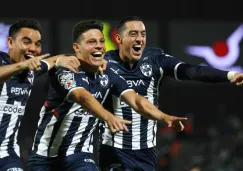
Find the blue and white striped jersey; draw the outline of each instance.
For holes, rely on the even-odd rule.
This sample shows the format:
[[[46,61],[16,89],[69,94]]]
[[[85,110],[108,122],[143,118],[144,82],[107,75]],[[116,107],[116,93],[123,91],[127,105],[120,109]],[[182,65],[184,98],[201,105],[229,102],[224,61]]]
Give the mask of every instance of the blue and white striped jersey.
[[[37,75],[42,73],[48,71],[48,66],[45,62],[41,62],[41,70],[35,73],[26,71],[18,73],[10,78],[10,79],[1,84],[0,85],[0,158],[8,156],[16,152],[19,156],[19,147],[17,143],[18,127],[19,129],[21,119],[25,111],[25,106],[31,90],[34,79]],[[0,66],[8,65],[13,64],[7,54],[3,52],[0,52]]]
[[[48,93],[48,98],[40,114],[40,118],[32,150],[39,155],[52,157],[57,156],[67,156],[79,152],[93,153],[93,132],[99,120],[83,109],[79,104],[68,101],[69,94],[74,90],[82,88],[88,91],[102,104],[109,93],[113,94],[118,98],[128,90],[128,85],[124,79],[107,68],[102,77],[99,73],[87,73],[81,70],[77,74],[64,69],[59,69],[51,79],[51,87]]]
[[[134,89],[138,94],[143,96],[147,98],[150,102],[156,106],[158,105],[159,85],[161,80],[163,76],[172,76],[176,77],[176,70],[181,62],[178,60],[164,53],[162,49],[149,47],[145,47],[144,51],[140,60],[131,68],[129,64],[125,62],[120,59],[118,50],[113,50],[106,52],[105,59],[109,61],[109,67],[124,78],[127,82],[130,88]],[[109,95],[104,103],[105,107],[117,116],[132,121],[132,124],[128,125],[129,132],[125,132],[113,134],[111,134],[107,126],[103,126],[102,133],[102,143],[107,145],[122,149],[130,149],[135,150],[153,147],[156,146],[157,121],[151,120],[146,119],[136,112],[126,104],[122,102],[115,96]]]

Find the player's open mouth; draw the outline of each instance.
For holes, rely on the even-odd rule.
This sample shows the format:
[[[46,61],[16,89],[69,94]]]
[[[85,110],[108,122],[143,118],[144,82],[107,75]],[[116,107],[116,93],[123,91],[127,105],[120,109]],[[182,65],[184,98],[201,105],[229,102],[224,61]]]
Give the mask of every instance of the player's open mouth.
[[[140,55],[142,47],[142,45],[133,45],[132,47],[134,51],[134,53],[133,51],[134,55]]]
[[[91,53],[91,54],[95,59],[100,60],[102,56],[103,53],[99,51],[95,52]]]
[[[137,52],[139,52],[141,50],[142,46],[143,45],[135,45],[131,47]]]
[[[29,54],[25,54],[24,56],[26,60],[31,59],[29,58],[34,57],[34,55]]]

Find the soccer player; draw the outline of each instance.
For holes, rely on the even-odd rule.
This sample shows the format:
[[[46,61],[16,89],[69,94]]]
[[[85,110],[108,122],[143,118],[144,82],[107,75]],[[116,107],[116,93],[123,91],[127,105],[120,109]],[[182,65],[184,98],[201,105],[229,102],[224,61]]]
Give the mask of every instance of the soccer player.
[[[116,50],[111,50],[105,54],[105,59],[109,62],[107,67],[111,67],[115,72],[123,77],[127,82],[130,88],[135,90],[140,95],[146,97],[149,101],[155,105],[158,105],[159,86],[163,76],[171,76],[179,80],[195,80],[213,82],[226,82],[232,81],[238,85],[242,85],[242,74],[239,73],[223,71],[208,67],[202,66],[196,66],[184,63],[168,54],[164,53],[162,49],[158,48],[146,47],[146,29],[142,20],[138,17],[134,16],[125,18],[118,23],[116,30],[117,31],[116,38],[119,48]],[[121,101],[117,97],[109,95],[104,105],[108,109],[113,112],[117,116],[132,121],[132,125],[128,125],[129,132],[120,132],[112,135],[106,125],[103,126],[102,144],[99,151],[99,165],[103,171],[107,171],[114,167],[114,168],[120,166],[122,170],[134,170],[135,168],[148,171],[152,171],[156,169],[156,164],[157,160],[156,155],[156,138],[157,126],[156,121],[145,118],[142,113],[135,111],[126,104]]]
[[[136,94],[134,90],[129,89],[128,85],[125,80],[110,69],[106,69],[103,75],[99,74],[97,71],[102,62],[105,52],[105,40],[102,32],[103,28],[103,24],[99,21],[95,20],[86,20],[76,24],[73,30],[73,48],[81,64],[80,70],[76,73],[65,69],[60,69],[55,73],[51,80],[51,88],[48,95],[48,99],[42,109],[33,147],[33,151],[28,164],[28,171],[34,171],[43,170],[47,171],[53,169],[58,161],[63,170],[72,170],[79,171],[90,170],[88,171],[98,170],[95,163],[92,159],[93,145],[93,132],[98,122],[98,118],[105,121],[111,135],[115,133],[128,131],[126,125],[129,121],[118,118],[103,108],[101,104],[103,103],[107,95],[111,94],[122,100],[129,105],[136,111],[143,114],[149,118],[154,118],[165,121],[170,126],[177,126],[181,129],[183,129],[182,121],[187,119],[167,115],[160,111],[151,103],[145,98]]]
[[[14,170],[23,171],[23,166],[19,152],[19,146],[17,143],[18,130],[20,122],[25,110],[25,106],[35,77],[39,74],[46,72],[56,64],[54,63],[58,60],[59,65],[69,65],[74,72],[78,68],[79,62],[76,57],[67,58],[61,55],[44,59],[44,58],[49,56],[49,54],[39,56],[41,52],[41,28],[39,24],[36,20],[23,20],[18,21],[9,28],[9,36],[7,41],[9,50],[8,53],[0,52],[0,171]]]

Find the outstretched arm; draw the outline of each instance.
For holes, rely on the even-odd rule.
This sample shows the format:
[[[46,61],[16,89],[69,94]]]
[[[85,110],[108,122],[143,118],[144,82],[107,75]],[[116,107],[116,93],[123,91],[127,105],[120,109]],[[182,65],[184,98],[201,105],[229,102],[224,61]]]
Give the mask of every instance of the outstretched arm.
[[[11,77],[17,73],[24,70],[31,70],[35,71],[40,70],[40,66],[41,66],[40,60],[41,60],[46,57],[50,55],[49,54],[45,54],[37,57],[31,58],[22,62],[17,63],[9,65],[4,65],[0,66],[0,83],[2,83],[6,81]]]
[[[225,71],[210,67],[204,66],[198,66],[196,65],[184,64],[183,63],[179,65],[176,72],[176,78],[180,80],[180,79],[183,80],[187,79],[194,80],[212,82],[230,82],[235,84],[238,86],[242,86],[243,84],[243,73],[236,72],[232,71]]]
[[[75,72],[77,72],[80,65],[80,63],[76,56],[70,55],[58,55],[56,56],[51,57],[43,60],[48,63],[49,67],[49,69],[53,68],[56,64],[57,67],[62,67],[67,68],[72,71]]]
[[[168,125],[170,127],[174,126],[178,127],[179,124],[181,126],[179,126],[180,128],[178,129],[183,130],[184,128],[184,127],[181,122],[182,121],[187,120],[187,118],[181,117],[171,116],[164,113],[158,109],[144,97],[141,96],[136,94],[135,91],[128,91],[122,95],[122,100],[135,110],[136,112],[149,119],[156,120],[165,121]]]
[[[206,66],[193,65],[189,64],[182,63],[176,68],[175,69],[175,77],[180,80],[194,80],[212,82],[224,82],[231,81],[231,80],[236,72],[229,71],[225,71],[210,67]]]
[[[164,53],[160,55],[154,58],[157,65],[158,63],[158,67],[162,67],[164,70],[165,75],[170,76],[172,76],[178,80],[193,80],[207,82],[230,82],[235,83],[238,85],[243,85],[243,74],[232,71],[226,71],[218,69],[208,66],[204,66],[188,64],[181,61],[174,57]]]
[[[124,120],[114,116],[113,114],[104,109],[102,105],[87,91],[83,88],[76,88],[78,89],[74,89],[68,97],[68,100],[79,104],[87,111],[96,117],[107,122],[112,132],[116,132],[123,131],[123,130],[128,131],[126,124],[128,124],[132,122],[130,121]]]

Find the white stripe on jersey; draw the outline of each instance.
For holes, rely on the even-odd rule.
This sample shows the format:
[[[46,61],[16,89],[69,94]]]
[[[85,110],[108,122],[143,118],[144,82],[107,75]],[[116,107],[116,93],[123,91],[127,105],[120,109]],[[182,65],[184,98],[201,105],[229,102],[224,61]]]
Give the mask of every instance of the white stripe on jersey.
[[[20,156],[20,148],[18,144],[17,144],[18,130],[19,130],[18,128],[15,134],[14,141],[14,142],[13,146],[16,154],[19,156]],[[21,122],[20,122],[18,126],[19,127]]]
[[[132,139],[129,141],[132,141],[132,150],[139,150],[141,146],[140,142],[141,134],[140,127],[141,129],[141,115],[137,113],[132,109],[131,108],[132,114]],[[112,134],[107,125],[106,123],[104,132],[102,136],[103,139],[102,144],[107,144],[105,145],[113,146],[117,148],[122,149],[126,148],[127,147],[123,147],[123,134],[121,133],[116,133],[114,136],[114,143],[112,138]],[[152,120],[148,120],[148,125],[146,130],[147,136],[146,144],[148,148],[155,147],[156,143],[157,121]],[[116,96],[112,96],[112,98],[114,113],[117,117],[122,118],[123,118],[123,113],[122,108],[125,107],[129,107],[128,105],[123,102],[120,101]],[[155,88],[154,90],[155,84],[155,79],[152,77],[148,87],[147,89],[147,93],[146,97],[152,104],[157,105],[155,104],[154,103],[155,99],[154,94]],[[158,81],[156,89],[157,89],[157,96],[159,96],[159,89],[160,83],[163,77],[163,70],[164,69],[160,68],[160,77]]]
[[[132,149],[134,150],[140,148],[140,134],[141,136],[140,132],[141,120],[141,115],[136,112],[132,109]]]
[[[39,122],[38,123],[38,128],[40,132],[44,131],[44,134],[39,138],[41,139],[37,140],[35,136],[35,141],[36,141],[40,141],[37,149],[36,153],[43,156],[53,157],[58,155],[60,151],[65,150],[60,148],[62,145],[66,145],[63,141],[68,132],[71,128],[71,125],[74,119],[78,117],[82,117],[82,119],[77,130],[75,131],[74,136],[70,137],[71,138],[71,142],[68,147],[65,146],[66,154],[66,156],[73,154],[74,154],[78,144],[80,143],[82,137],[85,130],[88,125],[90,126],[89,119],[94,117],[93,115],[86,113],[81,115],[77,114],[78,109],[79,110],[83,110],[79,104],[75,103],[73,105],[65,115],[58,130],[55,134],[54,140],[53,141],[50,145],[50,141],[52,137],[54,125],[56,123],[56,119],[52,118],[50,122],[46,125],[45,130],[39,129],[39,127],[42,122],[44,115],[45,111],[45,107],[41,108],[43,109],[41,113]],[[83,145],[82,146],[78,151],[78,152],[82,152],[93,153],[93,132],[98,122],[98,118],[95,118],[93,125],[86,138]],[[101,101],[102,104],[109,93],[109,88],[106,92],[106,93],[102,102]],[[34,148],[35,142],[31,150],[35,150]],[[48,151],[49,149],[49,153],[48,155]],[[70,139],[67,140],[70,141]]]
[[[155,122],[154,120],[150,120],[148,119],[147,135],[147,144],[148,148],[150,148],[156,146],[156,142],[154,142],[154,127],[157,127],[157,125],[153,123]],[[154,103],[154,79],[152,76],[151,81],[147,90],[147,95],[148,101],[150,101],[153,105]]]
[[[112,101],[114,110],[114,114],[118,117],[122,119],[123,119],[122,108],[120,107],[125,106],[129,106],[124,102],[120,101],[120,100],[121,99],[114,95],[112,95]],[[105,127],[104,132],[102,136],[102,144],[106,144],[112,146],[113,144],[112,138],[112,134],[109,128],[108,129],[108,125],[105,121]],[[114,137],[114,143],[114,147],[121,148],[122,148],[123,139],[122,138],[122,134],[121,132],[117,132]]]
[[[154,131],[149,134],[149,131],[147,135],[147,136],[153,138],[153,143],[152,141],[153,146],[149,146],[149,144],[147,144],[149,149],[149,147],[152,147],[156,146],[156,144],[157,140],[156,142],[157,135],[156,137],[157,131],[157,121],[152,121],[153,123],[149,124],[152,128],[152,125],[154,129],[152,130]],[[159,97],[159,93],[160,95],[159,90],[160,86],[163,76],[163,70],[162,68],[158,68],[160,69],[160,76],[158,80],[157,87],[157,100]],[[148,130],[150,129],[148,126]],[[150,121],[152,120],[148,120]],[[150,139],[149,137],[148,139]],[[153,102],[152,103],[153,105]],[[154,124],[154,127],[153,125]]]
[[[81,138],[83,135],[84,131],[86,127],[87,125],[88,127],[88,122],[90,117],[94,117],[92,115],[88,115],[84,117],[83,118],[78,129],[78,130],[75,134],[72,140],[72,142],[69,147],[66,154],[67,156],[75,153],[75,149],[77,144],[79,143]],[[88,137],[85,141],[80,151],[81,152],[93,153],[93,145],[89,143],[94,141],[92,139],[93,137],[92,135],[96,125],[97,125],[98,121],[98,119],[96,119],[93,127],[90,132],[89,131]],[[64,120],[63,124],[65,122]]]
[[[0,104],[0,124],[4,124],[2,119],[5,113],[6,114],[10,115],[10,121],[8,124],[8,125],[4,139],[0,145],[0,158],[2,158],[8,156],[9,156],[8,151],[8,146],[10,142],[10,136],[14,133],[14,129],[19,118],[19,116],[24,114],[24,107],[20,106],[21,105],[20,103],[22,102],[14,102],[14,104],[13,105],[9,104],[6,104],[8,99],[7,94],[7,85],[8,84],[4,83],[0,97],[1,97]],[[19,145],[18,147],[17,141],[17,137],[18,131],[16,131],[14,138],[13,144],[13,148],[18,156],[20,156]],[[13,113],[12,109],[16,109],[16,111],[17,112]],[[17,126],[18,127],[20,126],[20,122]],[[19,114],[18,112],[19,110]],[[11,146],[10,148],[12,148]]]
[[[92,115],[87,115],[85,118],[84,116],[81,122],[78,130],[73,138],[72,142],[68,149],[67,154],[68,155],[74,154],[75,153],[74,151],[78,143],[79,143],[82,136],[82,131],[83,133],[87,125],[88,127],[88,122],[90,117],[95,117]],[[86,139],[84,143],[80,152],[83,151],[81,152],[93,153],[93,133],[95,129],[98,122],[98,119],[96,119],[94,125],[93,123],[93,127],[90,131],[88,135],[89,138]],[[105,100],[109,93],[109,90],[111,89],[108,89],[105,94],[102,102],[100,103],[103,104]]]
[[[56,121],[57,120],[55,116],[53,115],[50,121],[46,127],[45,128],[44,133],[40,140],[40,143],[38,145],[37,149],[38,149],[36,153],[43,156],[48,156],[48,145],[51,139],[51,135],[53,131],[54,125]],[[38,127],[39,127],[43,120],[45,112],[46,112],[46,109],[44,105],[41,109],[40,116],[40,120],[38,122]],[[35,143],[33,143],[32,150],[34,150]],[[36,134],[39,131],[37,128]],[[36,135],[35,136],[34,140],[35,138],[36,140]]]
[[[158,80],[157,87],[157,98],[159,98],[160,90],[160,84],[162,80],[163,76],[164,72],[163,74],[163,70],[160,66],[159,71],[160,69],[160,76]]]
[[[0,104],[6,104],[7,98],[3,95],[6,95],[7,94],[6,89],[6,83],[4,83],[3,86],[2,91],[0,97],[2,96],[1,101],[0,99]],[[0,113],[0,124],[2,121],[2,117],[3,117],[2,113]]]
[[[43,62],[47,65],[48,71],[50,70],[50,66],[48,62],[44,60],[41,60],[41,62]]]
[[[105,145],[113,146],[112,135],[111,131],[109,130],[111,129],[107,129],[108,127],[107,123],[105,121],[104,125],[101,126],[105,128],[104,131],[104,133],[102,135],[102,144],[107,144]],[[114,141],[119,143],[114,144],[114,146],[116,146],[118,148],[122,148],[122,140],[121,136],[114,136],[115,140]],[[122,117],[116,115],[117,117],[122,118]],[[120,133],[115,133],[118,134]]]
[[[183,64],[183,62],[181,62],[177,64],[174,69],[174,75],[175,79],[180,81],[178,78],[177,74],[177,70],[180,64]]]
[[[67,133],[71,125],[74,118],[74,117],[78,117],[77,116],[74,112],[80,108],[80,105],[76,103],[74,103],[74,104],[70,109],[68,113],[64,118],[59,129],[59,130],[56,135],[52,145],[50,149],[49,156],[56,156],[58,152],[59,148],[62,144],[63,139]],[[90,123],[88,122],[91,117],[93,117],[92,115],[88,114],[89,115],[81,116],[82,120],[77,131],[76,131],[74,136],[71,138],[73,138],[71,143],[67,150],[66,155],[74,154],[74,150],[75,150],[77,144],[79,143],[86,126]],[[93,153],[92,152],[94,151],[90,151],[93,149],[89,143],[91,141],[90,139],[91,137],[89,133],[89,139],[88,137],[81,150],[83,152]],[[94,125],[96,125],[98,121],[98,119],[97,118]],[[95,127],[93,127],[91,131],[94,130]]]
[[[62,138],[64,137],[67,132],[67,131],[71,123],[72,122],[65,123],[66,125],[65,125],[62,123],[61,127],[58,129],[64,130],[66,131],[59,131],[54,140],[51,149],[50,147],[49,156],[48,154],[48,150],[50,143],[54,127],[55,124],[57,120],[55,116],[53,115],[50,122],[46,125],[45,129],[43,134],[39,140],[40,141],[38,145],[36,153],[42,156],[45,156],[54,157],[58,155],[58,151],[60,144],[61,146],[62,139],[61,139],[57,137],[61,134],[63,135]],[[38,130],[35,132],[42,131],[44,130],[39,130],[39,127],[42,122],[43,119],[45,114],[45,106],[43,106],[41,111],[40,114],[40,119],[38,122]],[[80,106],[74,104],[70,110],[69,112],[73,112],[79,108]],[[32,150],[34,150],[34,146],[35,144],[34,142]],[[64,128],[64,126],[67,126],[67,128]],[[66,116],[64,119],[65,122],[66,118]],[[36,141],[36,136],[35,139]],[[69,125],[67,125],[68,123]]]

